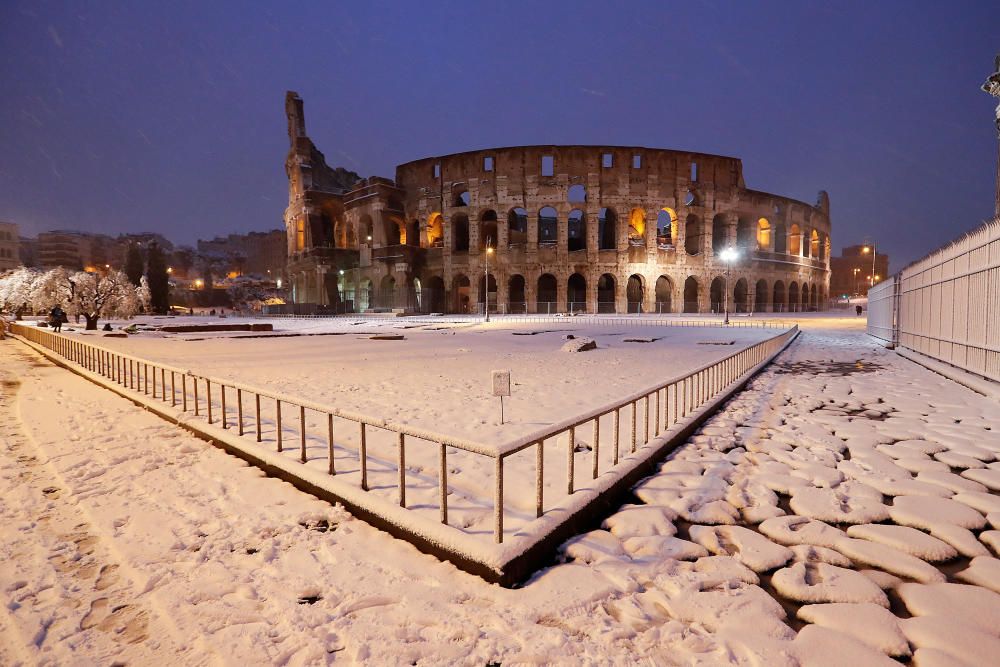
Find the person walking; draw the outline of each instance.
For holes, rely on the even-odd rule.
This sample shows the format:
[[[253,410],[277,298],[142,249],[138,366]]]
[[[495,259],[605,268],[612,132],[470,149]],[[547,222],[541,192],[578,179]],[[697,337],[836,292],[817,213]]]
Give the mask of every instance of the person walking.
[[[50,312],[50,325],[55,333],[61,333],[61,327],[67,316],[58,304]]]
[[[856,305],[855,309],[856,311],[856,316],[861,316],[863,311],[863,307],[860,305]]]

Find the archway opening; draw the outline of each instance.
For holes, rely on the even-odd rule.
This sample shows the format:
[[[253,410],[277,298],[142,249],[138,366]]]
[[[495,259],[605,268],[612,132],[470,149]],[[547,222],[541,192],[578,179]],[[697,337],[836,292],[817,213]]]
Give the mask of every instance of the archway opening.
[[[557,228],[557,211],[552,207],[545,206],[539,211],[538,220],[538,246],[556,245],[558,235]]]
[[[469,313],[472,311],[471,290],[471,284],[469,278],[463,274],[458,274],[453,279],[453,287],[452,291],[453,297],[453,306],[454,312],[461,313]]]
[[[446,303],[445,284],[443,278],[439,276],[433,276],[427,280],[424,303],[429,306],[429,312],[440,313],[444,313],[446,309]]]
[[[720,277],[716,277],[710,285],[710,310],[714,313],[719,313],[723,311],[724,305],[725,294],[724,279]]]
[[[440,213],[435,212],[430,215],[427,226],[427,241],[428,247],[434,248],[443,246],[444,235],[443,224],[443,219]]]
[[[607,208],[601,208],[599,214],[599,226],[598,233],[600,250],[612,250],[616,249],[617,222],[617,217],[613,209]]]
[[[587,240],[585,214],[581,209],[573,209],[568,216],[568,236],[567,240],[568,248],[570,252],[585,250],[587,245]]]
[[[788,312],[798,312],[800,309],[799,288],[796,282],[791,282],[788,288]]]
[[[465,207],[469,205],[470,201],[470,196],[468,190],[463,187],[455,187],[453,190],[453,196],[452,207]]]
[[[763,278],[757,281],[755,287],[753,312],[767,312],[768,308],[768,301],[769,293],[767,283]]]
[[[376,307],[381,308],[394,308],[396,305],[396,282],[394,277],[390,275],[385,275],[380,282],[378,293],[376,300]]]
[[[676,243],[677,231],[677,215],[670,207],[664,207],[658,212],[657,219],[657,244],[660,249],[669,249],[674,247]]]
[[[699,313],[699,287],[696,277],[690,276],[685,280],[684,287],[684,295],[683,312],[688,313]]]
[[[567,284],[567,302],[568,312],[586,312],[587,308],[586,280],[580,273],[574,273],[569,278]]]
[[[526,313],[527,306],[525,292],[526,285],[524,277],[520,274],[512,275],[509,281],[508,292],[508,304],[509,312],[514,313]]]
[[[669,277],[662,275],[657,278],[655,285],[655,307],[657,313],[668,313],[672,312],[672,300],[673,284]]]
[[[788,241],[788,253],[794,256],[801,256],[802,252],[802,236],[800,227],[796,224],[792,224],[789,230]]]
[[[774,283],[772,290],[772,312],[785,312],[787,308],[785,288],[783,281],[779,280]]]
[[[627,313],[642,313],[642,308],[644,287],[642,277],[637,274],[633,274],[628,279],[626,289]]]
[[[527,211],[523,208],[517,207],[510,210],[508,214],[508,245],[511,247],[522,247],[526,246],[527,240],[527,228],[528,224]]]
[[[811,233],[810,240],[810,257],[821,259],[820,250],[821,246],[820,243],[820,237],[818,231],[814,229]]]
[[[628,239],[631,246],[645,246],[645,213],[641,208],[636,208],[631,211],[629,219]]]
[[[757,249],[761,251],[769,251],[771,247],[771,226],[769,221],[765,218],[762,217],[758,219],[757,226],[757,232],[756,236],[757,244]]]
[[[468,216],[462,213],[452,215],[453,250],[456,252],[468,252],[470,244],[469,221]]]
[[[714,256],[720,254],[728,245],[728,224],[725,215],[719,214],[713,217],[712,226],[712,247]]]
[[[497,247],[498,229],[498,221],[497,214],[493,209],[488,209],[482,213],[480,220],[479,249],[484,250],[488,247],[495,249]]]
[[[701,253],[702,243],[702,227],[701,220],[695,214],[689,214],[685,226],[685,250],[688,255],[697,255]]]
[[[551,274],[546,273],[541,275],[538,279],[537,285],[536,302],[536,311],[540,313],[550,313],[557,312],[557,291],[558,287],[556,278]]]
[[[597,304],[599,313],[616,313],[616,282],[613,275],[605,273],[600,276],[597,286]]]
[[[740,278],[736,283],[733,294],[733,310],[737,313],[745,313],[749,311],[748,288],[748,281],[744,278]]]
[[[494,274],[490,273],[488,277],[488,282],[486,276],[480,276],[478,283],[477,300],[479,312],[484,312],[484,304],[488,301],[490,312],[496,312],[497,302],[497,284]]]
[[[568,190],[568,194],[567,201],[571,203],[582,203],[586,202],[586,188],[580,184],[574,184]]]
[[[754,232],[754,228],[750,220],[746,217],[740,216],[737,222],[737,231],[736,246],[742,251],[747,252],[752,246]]]

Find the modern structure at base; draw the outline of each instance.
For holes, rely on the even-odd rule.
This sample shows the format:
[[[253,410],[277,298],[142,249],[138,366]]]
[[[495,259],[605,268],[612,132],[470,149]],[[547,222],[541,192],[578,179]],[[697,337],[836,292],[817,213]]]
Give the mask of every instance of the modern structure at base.
[[[290,199],[285,213],[288,247],[287,273],[297,309],[354,312],[375,309],[400,309],[418,312],[476,312],[488,305],[491,312],[688,312],[781,312],[819,309],[829,296],[830,203],[822,190],[815,205],[745,187],[741,159],[671,150],[613,146],[528,146],[487,149],[417,160],[397,166],[394,180],[378,177],[362,179],[355,173],[329,167],[306,133],[302,99],[291,91],[285,97],[291,148],[286,160]],[[731,264],[722,259],[726,249],[737,250]]]

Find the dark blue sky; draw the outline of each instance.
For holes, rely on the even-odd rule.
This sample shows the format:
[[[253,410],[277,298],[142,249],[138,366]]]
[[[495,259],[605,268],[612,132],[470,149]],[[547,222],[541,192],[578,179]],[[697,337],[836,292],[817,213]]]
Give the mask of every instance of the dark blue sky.
[[[547,143],[644,145],[741,156],[748,186],[813,202],[820,188],[831,193],[834,251],[873,235],[899,267],[992,215],[997,145],[990,98],[979,90],[1000,47],[1000,2],[767,2],[379,3],[0,2],[0,218],[19,222],[27,235],[57,227],[109,232],[156,230],[181,243],[217,234],[279,227],[286,197],[284,91],[297,90],[305,100],[308,132],[329,161],[368,175],[394,176],[394,165],[425,156],[492,146]]]

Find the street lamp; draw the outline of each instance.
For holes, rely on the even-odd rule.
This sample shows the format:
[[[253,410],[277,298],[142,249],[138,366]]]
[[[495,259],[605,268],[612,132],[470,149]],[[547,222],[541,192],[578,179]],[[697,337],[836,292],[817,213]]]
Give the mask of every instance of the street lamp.
[[[732,262],[738,258],[738,252],[732,247],[728,247],[721,252],[720,257],[726,264],[726,275],[724,305],[725,312],[724,325],[729,325],[729,313],[728,306],[729,292],[730,274]]]
[[[489,322],[488,286],[489,276],[489,271],[488,267],[489,257],[493,252],[493,249],[490,245],[491,238],[487,237],[486,241],[485,256],[484,294],[485,322]]]
[[[877,258],[876,242],[873,240],[871,247],[867,245],[863,246],[862,251],[865,254],[871,253],[872,257],[872,269],[871,273],[872,279],[872,286],[874,286],[876,278],[876,256]]]

